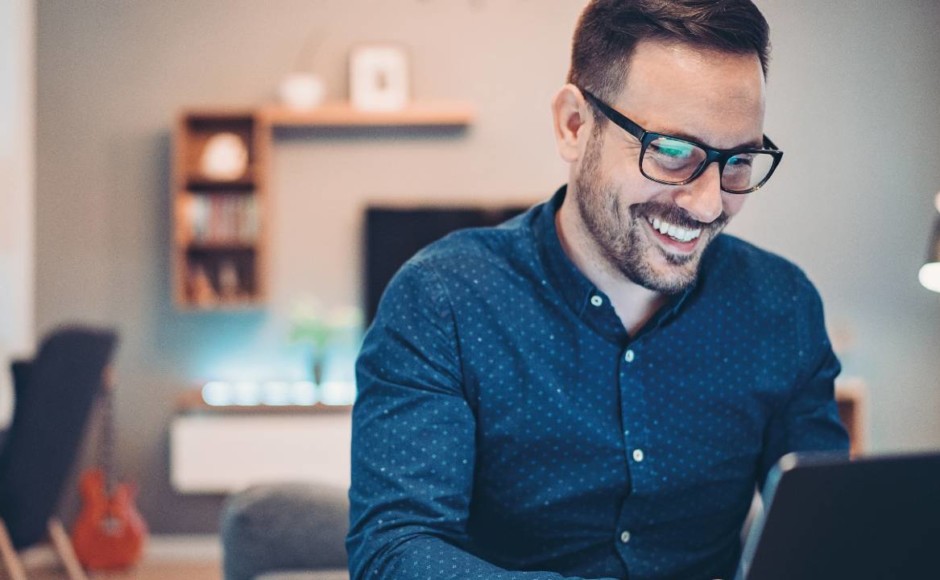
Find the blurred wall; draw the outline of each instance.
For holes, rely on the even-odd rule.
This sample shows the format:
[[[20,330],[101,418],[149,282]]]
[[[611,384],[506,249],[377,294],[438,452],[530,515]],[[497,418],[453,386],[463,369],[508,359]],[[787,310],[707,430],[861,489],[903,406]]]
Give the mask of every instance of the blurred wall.
[[[34,303],[34,254],[35,102],[35,4],[33,0],[13,0],[0,3],[0,322],[0,360],[6,361],[12,356],[29,355],[33,345]],[[0,427],[7,423],[12,411],[11,378],[7,367],[0,369]]]
[[[296,299],[314,293],[329,305],[359,304],[361,212],[368,203],[502,203],[544,199],[568,173],[554,151],[548,105],[564,79],[571,32],[582,3],[564,0],[334,0],[91,2],[38,1],[37,322],[42,331],[64,320],[83,319],[116,325],[122,333],[117,407],[120,470],[140,480],[142,509],[154,532],[215,531],[220,497],[180,497],[168,487],[166,432],[176,394],[209,378],[304,376],[304,352],[286,343],[287,317]],[[940,358],[935,354],[940,325],[940,302],[916,282],[940,178],[940,5],[928,0],[880,1],[758,0],[772,26],[774,47],[766,130],[787,153],[775,180],[752,199],[731,230],[800,263],[821,288],[833,332],[849,338],[845,372],[865,377],[871,394],[871,444],[876,450],[940,447]],[[272,101],[278,81],[295,66],[323,75],[331,98],[346,98],[346,57],[353,44],[377,41],[403,42],[410,49],[414,98],[470,100],[478,109],[478,121],[463,135],[416,131],[279,131],[272,180],[274,200],[270,307],[261,313],[175,313],[169,297],[169,131],[180,108],[201,105],[254,105]]]

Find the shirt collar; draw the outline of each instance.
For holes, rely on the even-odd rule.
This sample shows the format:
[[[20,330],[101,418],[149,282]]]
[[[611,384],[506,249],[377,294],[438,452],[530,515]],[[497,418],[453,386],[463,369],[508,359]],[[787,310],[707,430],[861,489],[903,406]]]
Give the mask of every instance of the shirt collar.
[[[534,221],[534,232],[540,257],[549,283],[561,296],[566,305],[582,320],[607,339],[621,343],[631,339],[621,323],[607,296],[592,283],[573,263],[563,249],[556,226],[556,215],[566,198],[567,186],[561,186],[549,201],[542,205]],[[694,287],[670,298],[636,335],[638,337],[659,327],[678,315],[687,298],[695,291]],[[591,300],[599,296],[603,302],[600,307],[594,306]]]

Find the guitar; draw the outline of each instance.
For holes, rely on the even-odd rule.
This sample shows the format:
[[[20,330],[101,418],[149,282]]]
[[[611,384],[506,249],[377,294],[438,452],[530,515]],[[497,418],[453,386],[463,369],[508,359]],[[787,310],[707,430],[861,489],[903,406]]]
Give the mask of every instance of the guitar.
[[[79,486],[83,505],[72,531],[72,542],[79,561],[87,570],[117,570],[129,568],[138,562],[142,556],[148,533],[146,525],[135,505],[136,486],[129,483],[117,483],[113,474],[113,404],[108,383],[101,397],[104,416],[102,444],[99,450],[99,463],[103,466],[86,470],[81,476]]]

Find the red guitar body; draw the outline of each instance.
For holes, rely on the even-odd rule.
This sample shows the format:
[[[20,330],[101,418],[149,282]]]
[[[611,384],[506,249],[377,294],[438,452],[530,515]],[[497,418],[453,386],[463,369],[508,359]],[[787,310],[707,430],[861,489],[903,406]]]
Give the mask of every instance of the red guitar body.
[[[131,484],[123,483],[113,486],[113,492],[109,494],[105,474],[101,469],[89,469],[83,473],[80,483],[80,492],[82,499],[82,509],[75,523],[72,534],[72,540],[75,552],[82,565],[89,570],[118,570],[128,568],[140,561],[148,533],[146,525],[134,504],[136,490]]]

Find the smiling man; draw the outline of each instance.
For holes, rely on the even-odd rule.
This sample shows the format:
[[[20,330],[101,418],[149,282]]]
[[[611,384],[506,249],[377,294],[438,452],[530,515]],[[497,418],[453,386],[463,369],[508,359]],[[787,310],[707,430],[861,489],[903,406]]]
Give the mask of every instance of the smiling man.
[[[827,339],[819,295],[797,266],[720,231],[774,172],[783,154],[763,132],[769,28],[750,0],[595,0],[586,6],[575,33],[569,82],[556,95],[552,108],[558,151],[570,167],[570,182],[546,202],[498,228],[462,231],[426,248],[405,265],[388,288],[359,357],[354,422],[349,552],[352,578],[436,579],[449,578],[712,578],[732,575],[740,552],[739,534],[754,492],[778,458],[790,451],[848,450],[833,398],[833,385],[840,368]]]
[[[557,140],[562,157],[572,165],[572,203],[564,204],[558,213],[558,233],[570,258],[601,289],[607,291],[627,329],[637,329],[666,297],[682,292],[695,281],[704,250],[742,206],[748,193],[760,187],[771,175],[782,155],[762,134],[764,111],[764,78],[759,52],[736,53],[665,40],[643,39],[634,46],[627,77],[611,106],[587,88],[599,85],[595,91],[612,92],[604,86],[617,83],[600,72],[600,80],[575,67],[570,80],[553,101]],[[586,123],[585,107],[592,109],[594,123]],[[628,109],[637,121],[630,119],[620,111]]]

